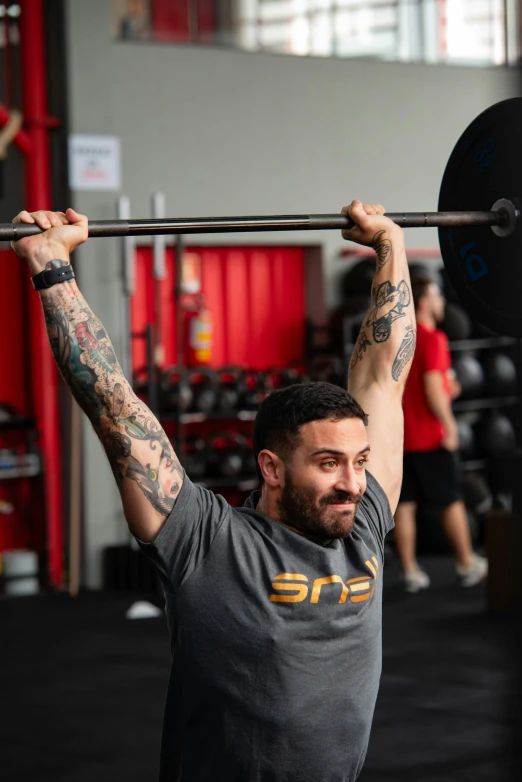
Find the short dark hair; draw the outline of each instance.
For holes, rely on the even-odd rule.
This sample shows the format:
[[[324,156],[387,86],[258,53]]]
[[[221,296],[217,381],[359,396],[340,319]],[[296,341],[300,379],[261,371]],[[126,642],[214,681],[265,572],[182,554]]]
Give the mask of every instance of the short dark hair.
[[[415,310],[418,309],[420,299],[427,295],[429,287],[434,284],[438,285],[436,278],[428,274],[420,274],[412,277],[411,282],[412,294]]]
[[[290,458],[292,453],[300,442],[299,430],[302,425],[315,420],[325,420],[338,421],[349,418],[359,418],[367,426],[368,417],[354,398],[345,389],[327,382],[311,382],[291,385],[285,388],[274,391],[262,402],[255,420],[253,434],[253,449],[256,462],[257,476],[262,484],[263,480],[258,463],[258,455],[264,449],[271,450],[287,462]]]

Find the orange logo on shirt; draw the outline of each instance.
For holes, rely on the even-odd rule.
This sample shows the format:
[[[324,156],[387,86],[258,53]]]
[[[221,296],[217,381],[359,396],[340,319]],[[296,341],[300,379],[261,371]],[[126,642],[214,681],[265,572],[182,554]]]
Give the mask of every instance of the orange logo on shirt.
[[[331,589],[330,584],[334,586],[339,595],[338,603],[345,604],[348,600],[355,603],[369,600],[373,595],[379,572],[379,566],[377,557],[373,556],[364,563],[371,575],[358,576],[344,581],[340,575],[333,575],[315,579],[312,584],[309,602],[314,604],[319,603],[322,591],[327,588],[328,593]],[[308,578],[305,574],[291,573],[283,573],[273,577],[272,586],[274,592],[270,596],[270,602],[296,603],[305,601],[308,597],[310,591]]]

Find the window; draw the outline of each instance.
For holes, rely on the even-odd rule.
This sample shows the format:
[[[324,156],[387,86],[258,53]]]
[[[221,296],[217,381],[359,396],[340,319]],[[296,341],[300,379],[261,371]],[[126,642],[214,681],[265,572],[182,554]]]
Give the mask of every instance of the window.
[[[340,57],[368,57],[402,61],[486,65],[513,64],[520,61],[519,18],[521,0],[112,0],[113,36],[120,39],[169,41],[175,43],[202,43],[231,46],[251,51],[263,51],[304,56]]]

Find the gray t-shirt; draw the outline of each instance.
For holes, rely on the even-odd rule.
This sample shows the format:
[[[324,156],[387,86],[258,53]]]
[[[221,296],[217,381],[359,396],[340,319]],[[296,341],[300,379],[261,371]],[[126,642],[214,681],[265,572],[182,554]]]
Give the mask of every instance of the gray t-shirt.
[[[350,537],[320,545],[299,535],[255,510],[258,496],[252,495],[243,508],[233,508],[221,497],[193,483],[186,477],[174,508],[153,544],[140,546],[157,566],[165,588],[167,619],[172,641],[173,662],[167,695],[162,742],[160,780],[166,782],[352,782],[358,777],[365,757],[381,671],[381,617],[384,536],[393,526],[393,518],[386,495],[373,477],[367,473],[368,484]]]

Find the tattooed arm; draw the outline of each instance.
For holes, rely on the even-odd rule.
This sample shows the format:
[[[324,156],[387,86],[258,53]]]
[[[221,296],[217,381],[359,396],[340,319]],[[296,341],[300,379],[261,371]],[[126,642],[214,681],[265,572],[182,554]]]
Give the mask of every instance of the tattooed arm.
[[[364,320],[352,355],[348,378],[348,390],[358,401],[369,416],[369,440],[371,448],[370,470],[385,489],[393,512],[398,501],[402,479],[403,429],[402,394],[415,349],[416,331],[415,314],[410,289],[410,281],[402,230],[385,216],[381,205],[363,205],[357,200],[344,209],[356,223],[355,228],[343,232],[343,237],[373,247],[376,253],[376,271],[372,285],[371,306]]]
[[[154,540],[172,509],[183,483],[183,470],[163,429],[146,405],[137,398],[122,372],[109,337],[82,295],[75,281],[71,280],[40,291],[47,331],[54,358],[63,377],[78,403],[89,419],[105,450],[121,495],[124,512],[131,531],[145,543]],[[14,243],[12,248],[28,262],[33,275],[45,270],[70,264],[70,252],[87,239],[87,218],[69,209],[66,214],[58,212],[20,213],[13,222],[37,223],[46,232]]]

